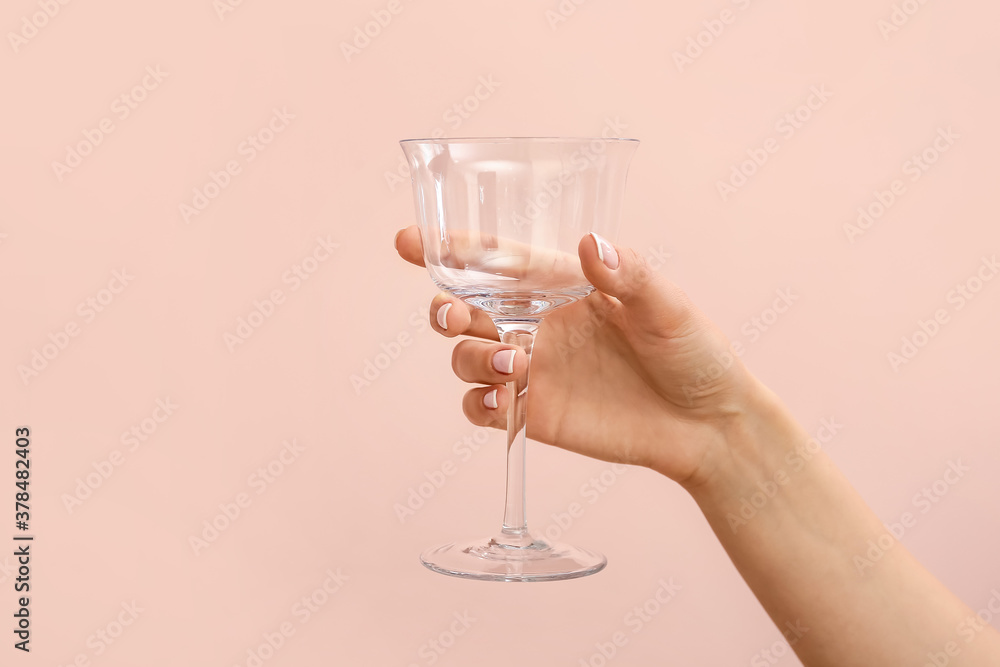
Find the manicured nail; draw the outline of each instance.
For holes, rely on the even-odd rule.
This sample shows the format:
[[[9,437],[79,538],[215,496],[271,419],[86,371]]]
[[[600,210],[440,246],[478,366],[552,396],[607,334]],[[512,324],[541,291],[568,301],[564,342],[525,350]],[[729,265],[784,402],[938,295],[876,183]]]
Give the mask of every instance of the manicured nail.
[[[396,234],[394,238],[394,248],[398,250],[398,240],[403,230],[399,230]]]
[[[485,406],[490,409],[497,409],[498,405],[497,394],[498,389],[494,389],[485,395],[483,401]]]
[[[437,322],[442,329],[446,330],[448,329],[447,322],[447,314],[453,304],[454,303],[448,302],[440,308],[437,312],[436,316]]]
[[[516,350],[512,349],[506,349],[498,352],[493,356],[492,364],[495,370],[500,373],[509,374],[513,373]]]
[[[608,268],[613,270],[618,268],[619,264],[619,257],[614,247],[602,237],[592,231],[590,234],[594,238],[598,252],[599,258]]]

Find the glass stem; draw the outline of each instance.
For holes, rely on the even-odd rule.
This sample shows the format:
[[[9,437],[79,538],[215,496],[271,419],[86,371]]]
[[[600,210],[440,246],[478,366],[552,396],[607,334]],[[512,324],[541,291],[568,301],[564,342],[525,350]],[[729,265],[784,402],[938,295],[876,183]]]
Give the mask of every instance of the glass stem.
[[[521,537],[527,535],[527,529],[525,499],[525,464],[527,396],[529,373],[527,369],[522,378],[517,381],[508,382],[506,386],[509,399],[507,414],[507,461],[506,498],[502,531],[504,535]],[[499,318],[494,320],[503,343],[520,347],[526,352],[529,370],[533,344],[539,324],[539,319],[517,319]]]

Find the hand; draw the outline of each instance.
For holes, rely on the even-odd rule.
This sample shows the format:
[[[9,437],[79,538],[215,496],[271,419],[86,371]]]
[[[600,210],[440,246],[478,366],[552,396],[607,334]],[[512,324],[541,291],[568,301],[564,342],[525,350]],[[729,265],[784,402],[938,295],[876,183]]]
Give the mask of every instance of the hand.
[[[582,454],[610,461],[647,466],[681,483],[693,496],[737,568],[780,629],[803,628],[791,644],[805,665],[917,664],[956,645],[956,628],[966,627],[974,613],[921,566],[900,543],[882,552],[874,569],[859,575],[854,559],[887,537],[886,529],[822,450],[813,450],[807,463],[798,452],[811,438],[776,397],[744,368],[724,337],[673,283],[650,271],[642,257],[630,249],[616,249],[587,235],[577,247],[583,274],[598,291],[545,317],[534,345],[528,400],[528,437]],[[452,366],[460,379],[485,386],[468,391],[463,402],[466,416],[476,424],[504,428],[508,400],[505,382],[524,378],[527,365],[524,351],[517,349],[511,367],[507,354],[513,347],[501,344],[490,318],[444,292],[431,301],[431,325],[445,336],[471,335],[455,347]],[[961,665],[1000,665],[1000,636],[987,624],[974,643],[961,646]],[[398,253],[413,264],[424,264],[418,228],[410,227],[396,235]],[[789,454],[804,462],[800,468],[788,464]],[[743,514],[747,502],[754,502],[750,517]],[[764,497],[763,505],[746,498]]]
[[[731,350],[728,340],[692,304],[679,288],[649,269],[643,257],[631,249],[616,249],[604,240],[599,253],[597,238],[587,234],[577,248],[584,275],[597,290],[585,299],[547,314],[534,345],[528,401],[528,438],[603,460],[650,467],[690,488],[706,483],[718,462],[732,454],[726,448],[726,436],[760,386]],[[478,425],[505,428],[508,397],[505,383],[522,378],[528,366],[524,350],[499,343],[496,328],[486,313],[470,307],[455,296],[442,292],[430,304],[430,322],[435,330],[448,337],[464,334],[474,337],[457,343],[453,356],[453,370],[463,381],[483,385],[466,393],[462,406],[468,419]],[[401,257],[420,266],[424,265],[420,233],[415,225],[398,232],[395,245]]]

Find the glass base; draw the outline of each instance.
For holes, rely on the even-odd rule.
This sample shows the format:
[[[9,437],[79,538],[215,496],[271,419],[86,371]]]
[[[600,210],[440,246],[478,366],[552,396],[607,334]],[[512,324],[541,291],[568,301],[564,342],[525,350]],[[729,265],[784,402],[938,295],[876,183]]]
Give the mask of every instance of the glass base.
[[[429,549],[421,555],[421,561],[427,568],[439,573],[469,579],[496,581],[551,581],[577,578],[597,573],[605,567],[607,562],[603,555],[560,543],[548,543],[529,534],[501,534],[496,537],[448,544]]]

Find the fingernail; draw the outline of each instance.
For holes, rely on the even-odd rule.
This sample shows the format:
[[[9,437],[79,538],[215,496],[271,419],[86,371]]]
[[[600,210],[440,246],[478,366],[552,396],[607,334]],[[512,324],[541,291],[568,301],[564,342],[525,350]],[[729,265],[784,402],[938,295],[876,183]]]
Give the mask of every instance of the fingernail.
[[[447,314],[453,304],[454,303],[448,302],[440,308],[437,312],[436,316],[437,322],[442,329],[446,330],[448,329],[447,322]]]
[[[608,268],[613,270],[618,268],[619,264],[619,257],[614,247],[602,237],[592,231],[591,234],[595,241],[599,257]]]
[[[483,401],[485,406],[490,409],[497,409],[498,405],[497,394],[498,389],[494,389],[485,395]]]
[[[394,238],[394,248],[398,250],[398,240],[403,230],[399,230],[396,234]]]
[[[493,356],[492,364],[495,370],[500,373],[509,374],[513,373],[516,350],[512,349],[506,349],[498,352]]]

